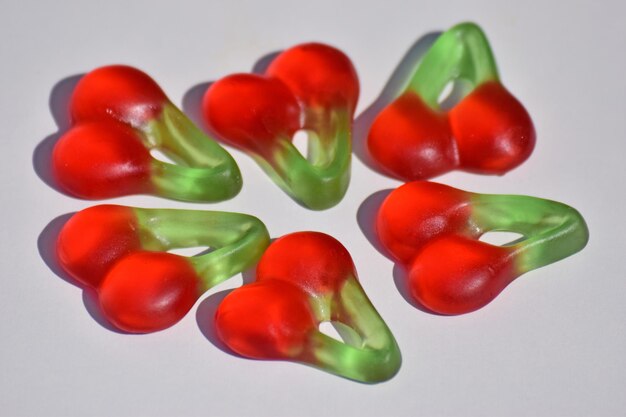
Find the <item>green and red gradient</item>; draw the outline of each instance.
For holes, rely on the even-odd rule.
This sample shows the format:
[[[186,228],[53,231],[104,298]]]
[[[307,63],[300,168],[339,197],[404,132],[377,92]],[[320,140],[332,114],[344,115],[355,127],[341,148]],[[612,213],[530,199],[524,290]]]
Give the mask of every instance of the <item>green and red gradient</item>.
[[[349,183],[351,158],[351,138],[352,120],[359,93],[359,84],[355,69],[347,56],[335,48],[317,43],[309,43],[293,47],[279,54],[270,65],[264,75],[246,74],[235,74],[222,78],[210,86],[203,99],[203,113],[208,126],[220,139],[249,153],[278,185],[295,200],[306,207],[317,210],[325,209],[336,205],[344,196]],[[308,154],[305,158],[292,143],[293,135],[300,130],[308,132]]]
[[[316,232],[298,232],[281,237],[270,245],[258,264],[256,281],[234,290],[222,301],[216,313],[215,324],[219,337],[236,353],[249,358],[283,360],[305,363],[344,377],[366,383],[374,383],[388,380],[396,374],[401,364],[400,351],[392,334],[367,297],[359,283],[351,256],[342,244],[330,236]],[[335,324],[344,342],[331,338],[320,331],[319,326],[323,321]]]
[[[72,128],[62,136],[55,146],[52,159],[53,172],[60,187],[70,194],[84,199],[101,199],[133,194],[151,194],[179,200],[211,202],[229,199],[238,193],[242,185],[241,175],[235,161],[221,146],[201,132],[178,108],[173,105],[153,79],[139,70],[128,66],[115,65],[97,68],[81,78],[72,96],[70,106]],[[150,152],[154,148],[172,159],[176,164],[167,163],[154,158]]]
[[[513,280],[524,273],[560,260],[581,250],[588,242],[588,229],[582,216],[573,208],[558,202],[527,196],[478,194],[459,190],[445,185],[422,181],[415,181],[402,186],[392,192],[381,205],[377,218],[377,231],[380,241],[396,261],[401,263],[408,271],[408,285],[413,298],[428,309],[441,314],[451,315],[467,313],[478,309],[489,303]],[[483,234],[492,231],[518,232],[523,238],[502,246],[497,246],[478,240]]]
[[[133,333],[148,333],[168,328],[183,318],[202,294],[213,286],[254,265],[269,243],[269,235],[263,223],[255,217],[237,213],[166,209],[146,209],[112,205],[97,205],[76,213],[64,226],[57,239],[57,255],[60,263],[66,272],[83,285],[96,289],[102,310],[106,318],[119,329]],[[186,257],[166,252],[171,249],[206,246],[212,251],[193,257]]]
[[[535,130],[530,117],[521,103],[501,84],[490,46],[482,30],[473,23],[465,23],[455,26],[441,35],[419,63],[404,91],[377,116],[370,129],[367,143],[370,154],[384,173],[406,181],[428,179],[456,169],[481,174],[502,175],[524,162],[532,153],[535,143]],[[440,96],[451,82],[458,87],[463,86],[462,97],[450,110],[441,107]]]

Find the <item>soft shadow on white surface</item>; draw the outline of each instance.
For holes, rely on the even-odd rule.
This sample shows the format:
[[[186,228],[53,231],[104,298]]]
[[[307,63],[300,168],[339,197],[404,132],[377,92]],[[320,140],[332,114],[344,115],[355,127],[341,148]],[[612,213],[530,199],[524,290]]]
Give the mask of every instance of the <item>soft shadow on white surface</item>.
[[[211,86],[213,82],[202,82],[195,85],[188,90],[184,95],[182,101],[182,109],[187,116],[199,127],[206,131],[206,124],[204,121],[202,114],[202,103],[205,92]]]
[[[223,299],[233,291],[232,289],[228,289],[216,293],[209,296],[199,304],[196,310],[196,321],[199,329],[206,339],[217,348],[223,352],[238,357],[239,355],[230,349],[228,347],[218,336],[214,323],[214,318],[217,310]]]
[[[381,205],[393,189],[384,189],[376,192],[367,197],[360,205],[357,211],[357,222],[361,231],[373,247],[379,252],[388,258],[392,259],[390,255],[382,245],[379,240],[376,231],[376,217]]]
[[[275,58],[283,52],[282,50],[277,50],[264,55],[255,62],[252,69],[252,73],[260,75],[264,75],[266,71]]]
[[[37,244],[39,255],[50,270],[55,275],[66,282],[82,289],[82,298],[85,308],[91,317],[99,324],[106,329],[117,333],[126,334],[127,333],[115,327],[105,318],[100,307],[96,290],[83,285],[67,274],[60,265],[56,253],[56,243],[60,232],[65,224],[75,213],[68,213],[57,217],[50,222],[43,230],[38,237]]]
[[[216,330],[214,318],[217,310],[223,299],[231,293],[234,289],[227,289],[208,296],[198,305],[196,312],[196,321],[199,329],[204,336],[209,342],[222,351],[233,356],[240,357],[237,353],[231,350],[219,337]],[[255,277],[256,265],[243,272],[242,273],[242,285],[246,285],[255,281]]]
[[[67,195],[57,184],[52,173],[52,152],[56,143],[61,137],[71,126],[69,108],[70,100],[77,83],[85,74],[77,74],[64,78],[55,84],[51,91],[49,101],[49,109],[57,125],[58,131],[44,138],[36,147],[33,153],[32,160],[33,168],[40,179],[50,187],[63,194]]]

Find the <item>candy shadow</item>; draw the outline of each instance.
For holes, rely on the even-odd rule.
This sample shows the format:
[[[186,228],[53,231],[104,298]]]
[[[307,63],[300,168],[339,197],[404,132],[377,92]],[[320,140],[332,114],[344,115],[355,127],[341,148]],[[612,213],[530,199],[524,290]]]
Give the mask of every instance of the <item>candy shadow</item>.
[[[277,50],[264,55],[255,62],[252,69],[252,73],[259,75],[264,75],[270,65],[278,55],[279,55],[284,51],[280,50]]]
[[[372,159],[367,149],[367,138],[371,125],[379,113],[396,98],[405,86],[421,58],[430,48],[442,32],[431,32],[421,37],[411,46],[395,69],[378,97],[374,102],[355,118],[353,129],[353,152],[358,159],[367,166],[375,171],[380,172],[375,163]]]
[[[379,252],[389,259],[393,260],[391,256],[381,243],[376,232],[376,217],[381,205],[386,198],[394,189],[386,189],[384,190],[378,191],[368,197],[362,202],[357,211],[357,222],[362,233],[373,247]]]
[[[63,79],[56,83],[51,91],[49,101],[49,108],[57,126],[57,131],[43,139],[35,148],[32,158],[32,163],[34,171],[42,181],[55,190],[67,196],[70,196],[63,191],[55,180],[52,171],[52,153],[55,145],[63,134],[68,131],[71,126],[70,119],[69,105],[72,94],[78,82],[85,74],[77,74]]]
[[[75,213],[69,213],[57,217],[47,224],[38,237],[37,242],[38,251],[40,256],[44,262],[53,273],[63,280],[81,289],[83,303],[89,315],[100,325],[110,331],[123,334],[127,333],[113,326],[105,317],[100,307],[96,290],[92,288],[85,286],[74,279],[61,267],[56,254],[56,243],[60,232],[65,224]]]
[[[421,311],[432,315],[443,316],[442,314],[432,311],[417,300],[412,296],[410,290],[408,280],[408,273],[405,267],[397,263],[393,266],[393,272],[392,272],[394,283],[398,291],[404,300],[415,308]]]
[[[228,348],[221,340],[217,334],[216,328],[214,324],[214,317],[219,306],[225,297],[233,291],[232,289],[228,289],[216,293],[209,296],[200,303],[196,311],[196,321],[199,329],[206,339],[217,348],[222,351],[233,356],[240,356]]]
[[[198,327],[207,340],[217,348],[226,353],[236,357],[243,357],[233,351],[219,338],[215,325],[214,317],[219,306],[226,296],[231,293],[234,289],[228,289],[216,293],[209,296],[200,303],[196,311],[196,320]],[[255,281],[255,277],[256,265],[243,272],[242,272],[243,285],[249,284]]]
[[[376,220],[377,214],[382,204],[386,198],[394,189],[386,189],[374,193],[368,197],[362,202],[357,211],[357,222],[361,231],[373,247],[383,255],[394,262],[393,272],[392,273],[395,286],[405,301],[417,309],[430,314],[440,315],[437,313],[433,312],[413,298],[410,292],[408,281],[408,275],[406,269],[394,260],[389,252],[384,247],[377,236],[376,229]]]
[[[197,126],[206,130],[206,126],[202,114],[202,103],[205,92],[214,82],[202,82],[191,87],[184,95],[182,101],[182,107],[183,111]]]

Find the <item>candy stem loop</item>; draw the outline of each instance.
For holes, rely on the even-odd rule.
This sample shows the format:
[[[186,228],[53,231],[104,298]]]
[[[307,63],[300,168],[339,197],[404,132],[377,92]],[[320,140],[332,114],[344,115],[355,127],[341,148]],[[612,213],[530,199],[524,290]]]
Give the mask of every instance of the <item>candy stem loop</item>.
[[[148,147],[160,149],[179,164],[166,163],[158,160],[153,161],[153,176],[152,181],[159,192],[172,198],[185,201],[220,201],[229,198],[238,193],[242,186],[241,175],[233,158],[219,145],[210,139],[201,131],[178,109],[172,105],[168,104],[164,107],[160,117],[147,124],[143,130]]]
[[[311,338],[314,360],[312,364],[342,376],[353,379],[370,382],[379,382],[387,380],[397,373],[401,363],[401,354],[392,333],[369,300],[357,279],[351,276],[345,282],[338,297],[333,302],[331,321],[338,322],[351,330],[345,333],[357,333],[351,337],[344,337],[341,332],[344,343],[338,341],[318,331],[314,332]]]
[[[144,237],[142,243],[147,247],[158,247],[162,250],[199,246],[206,246],[214,250],[205,254],[188,258],[191,264],[204,282],[206,290],[250,267],[258,260],[269,243],[269,236],[267,230],[261,221],[255,217],[238,213],[161,209],[135,209],[138,223]]]
[[[421,61],[409,82],[407,89],[412,91],[419,95],[430,107],[435,109],[439,108],[438,98],[448,82],[458,79],[463,79],[471,83],[473,88],[487,81],[498,81],[498,72],[492,52],[486,37],[481,29],[473,23],[462,23],[443,33],[437,40],[426,55]]]
[[[487,231],[509,231],[523,234],[526,238],[513,245],[514,253],[519,257],[517,263],[518,269],[523,273],[550,264],[580,251],[586,244],[588,240],[588,231],[585,221],[579,212],[570,206],[557,202],[528,196],[510,195],[479,195],[473,194],[474,203],[473,217],[476,224],[483,233]]]
[[[332,111],[326,119],[326,125],[318,130],[316,134],[310,136],[309,143],[309,155],[306,159],[297,149],[290,140],[281,140],[278,144],[273,164],[265,162],[259,157],[257,161],[283,190],[311,209],[319,210],[331,207],[338,203],[343,197],[349,185],[351,157],[351,121],[347,112],[339,111]]]

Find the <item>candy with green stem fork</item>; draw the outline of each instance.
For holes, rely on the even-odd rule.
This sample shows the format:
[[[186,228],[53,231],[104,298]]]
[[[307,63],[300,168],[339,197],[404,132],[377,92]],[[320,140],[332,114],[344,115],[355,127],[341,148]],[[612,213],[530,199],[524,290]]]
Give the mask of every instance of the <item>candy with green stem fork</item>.
[[[161,89],[147,74],[129,66],[114,65],[99,68],[88,73],[79,81],[71,100],[72,128],[62,136],[55,146],[52,161],[54,175],[60,187],[69,193],[80,198],[99,199],[131,194],[151,194],[184,201],[222,201],[233,197],[240,191],[242,183],[240,172],[233,158],[218,144],[205,134],[167,98]],[[150,150],[159,150],[176,163],[164,162],[151,156]]]
[[[269,235],[263,223],[255,217],[237,213],[167,209],[147,209],[110,205],[102,205],[89,208],[77,213],[65,224],[58,237],[57,252],[60,264],[76,280],[97,290],[102,309],[107,319],[120,329],[135,333],[145,333],[164,329],[174,324],[182,318],[205,291],[255,264],[269,243]],[[190,258],[166,252],[170,249],[208,246],[211,251]]]
[[[393,335],[367,297],[358,280],[352,259],[343,245],[330,236],[315,232],[298,232],[281,237],[272,243],[258,263],[256,281],[234,290],[222,301],[216,313],[215,321],[217,333],[227,346],[243,356],[258,359],[278,359],[304,363],[347,378],[368,383],[382,382],[394,376],[401,365],[401,355]],[[323,322],[332,322],[336,326],[344,342],[330,337],[320,331],[318,326]]]
[[[478,309],[492,301],[509,283],[522,274],[557,261],[582,250],[588,239],[588,229],[582,216],[573,208],[558,202],[528,196],[479,194],[462,191],[445,185],[430,182],[416,181],[402,186],[392,192],[381,205],[377,218],[377,232],[381,242],[394,258],[407,268],[410,292],[414,299],[432,311],[444,314],[462,314]],[[502,247],[479,241],[480,236],[489,231],[502,231],[520,233],[522,238]]]
[[[501,175],[518,166],[530,156],[535,144],[535,133],[533,124],[524,107],[501,83],[490,46],[482,30],[474,23],[462,23],[443,33],[420,61],[404,89],[395,100],[380,112],[370,128],[367,145],[372,158],[385,173],[406,181],[428,179],[455,169],[484,174]],[[461,99],[450,108],[444,108],[439,97],[451,83]]]
[[[334,206],[344,197],[350,179],[352,118],[359,92],[359,85],[355,69],[347,56],[337,49],[319,43],[310,43],[295,46],[283,52],[276,57],[263,76],[250,74],[236,74],[225,77],[212,84],[206,92],[203,103],[204,117],[212,131],[222,140],[240,148],[251,155],[255,160],[282,189],[300,204],[311,209],[320,210]],[[292,143],[293,137],[299,129],[308,133],[308,156],[303,156]]]

